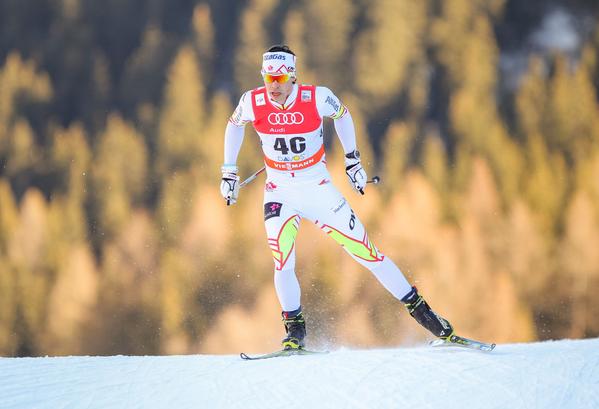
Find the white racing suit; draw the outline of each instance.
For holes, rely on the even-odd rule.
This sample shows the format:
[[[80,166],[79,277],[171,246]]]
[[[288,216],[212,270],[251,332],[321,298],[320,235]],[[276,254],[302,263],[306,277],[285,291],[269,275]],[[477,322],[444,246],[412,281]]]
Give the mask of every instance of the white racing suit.
[[[371,271],[384,286],[399,300],[411,291],[411,286],[397,266],[380,252],[369,239],[364,227],[344,197],[333,185],[326,165],[323,141],[323,116],[335,119],[335,127],[345,151],[350,152],[355,149],[355,135],[350,113],[328,88],[303,85],[295,85],[285,107],[269,100],[266,90],[262,87],[245,93],[229,122],[225,137],[225,164],[235,164],[243,136],[243,126],[251,121],[261,140],[267,173],[264,197],[264,216],[266,231],[275,266],[275,288],[283,311],[296,311],[300,306],[300,288],[295,272],[295,241],[301,218],[310,220],[337,242],[357,261]]]

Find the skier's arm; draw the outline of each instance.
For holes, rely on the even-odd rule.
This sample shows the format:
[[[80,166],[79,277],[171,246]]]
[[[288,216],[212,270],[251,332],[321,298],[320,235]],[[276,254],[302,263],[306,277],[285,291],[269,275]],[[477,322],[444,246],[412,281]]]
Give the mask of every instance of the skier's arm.
[[[334,126],[339,139],[343,147],[344,153],[348,154],[356,150],[356,139],[354,123],[350,113],[347,109],[344,114],[340,117],[334,120]]]
[[[226,127],[224,141],[224,166],[235,166],[237,159],[239,153],[243,142],[244,136],[244,126],[238,126],[229,121]]]
[[[228,205],[236,203],[239,192],[239,184],[238,167],[236,166],[237,158],[243,142],[245,124],[252,120],[250,114],[253,115],[251,107],[246,105],[249,99],[246,92],[241,98],[239,103],[233,114],[230,118],[225,130],[224,143],[224,162],[221,168],[222,176],[220,188],[222,196],[224,197]]]
[[[225,132],[224,155],[224,162],[221,168],[222,176],[220,188],[221,194],[226,201],[227,205],[235,204],[237,200],[239,192],[239,183],[238,168],[236,165],[237,158],[243,141],[244,131],[244,126],[237,126],[229,122],[227,125]]]
[[[346,173],[352,186],[363,196],[367,181],[367,175],[361,164],[360,154],[356,147],[355,127],[350,112],[347,110],[341,117],[334,119],[334,124],[336,132],[340,140],[344,150],[345,156]]]
[[[346,173],[353,188],[364,195],[364,188],[366,187],[367,177],[366,173],[361,164],[359,151],[357,150],[355,129],[352,117],[349,111],[329,89],[325,87],[317,87],[317,106],[321,116],[327,116],[333,119],[336,132],[344,149],[345,157]]]

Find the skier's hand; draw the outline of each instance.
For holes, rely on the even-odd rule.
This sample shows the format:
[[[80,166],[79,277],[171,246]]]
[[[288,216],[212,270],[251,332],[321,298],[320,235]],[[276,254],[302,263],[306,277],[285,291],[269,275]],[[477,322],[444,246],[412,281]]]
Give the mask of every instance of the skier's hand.
[[[237,166],[229,165],[223,165],[221,168],[222,176],[220,188],[221,194],[226,201],[227,206],[230,205],[235,204],[237,200],[239,192],[239,177],[237,174],[238,169]]]
[[[367,175],[361,164],[359,152],[355,151],[350,153],[345,156],[346,173],[351,184],[359,193],[364,194],[364,188],[366,187],[367,179]]]

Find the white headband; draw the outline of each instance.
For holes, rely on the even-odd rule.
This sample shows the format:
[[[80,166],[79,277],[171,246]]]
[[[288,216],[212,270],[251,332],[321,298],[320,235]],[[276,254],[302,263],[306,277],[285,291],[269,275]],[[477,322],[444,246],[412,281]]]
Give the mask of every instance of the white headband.
[[[289,53],[285,52],[267,52],[263,54],[263,60],[261,74],[282,74],[289,73],[295,77],[295,56]]]

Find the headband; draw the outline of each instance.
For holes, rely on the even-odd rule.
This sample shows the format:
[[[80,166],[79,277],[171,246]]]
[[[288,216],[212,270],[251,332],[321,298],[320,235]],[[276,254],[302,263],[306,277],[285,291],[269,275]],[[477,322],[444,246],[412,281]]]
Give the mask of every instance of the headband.
[[[284,74],[288,73],[295,77],[295,56],[289,53],[285,52],[267,52],[263,54],[263,60],[261,74]]]

